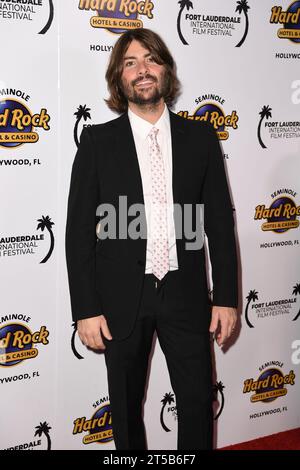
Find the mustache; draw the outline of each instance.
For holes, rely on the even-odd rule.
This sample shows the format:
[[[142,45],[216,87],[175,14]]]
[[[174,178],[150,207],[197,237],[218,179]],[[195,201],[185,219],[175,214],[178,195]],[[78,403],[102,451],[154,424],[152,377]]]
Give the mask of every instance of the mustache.
[[[140,82],[144,81],[146,79],[150,79],[154,81],[155,82],[157,82],[157,78],[156,77],[149,74],[146,75],[141,77],[139,77],[131,82],[131,83],[133,86],[139,83]]]

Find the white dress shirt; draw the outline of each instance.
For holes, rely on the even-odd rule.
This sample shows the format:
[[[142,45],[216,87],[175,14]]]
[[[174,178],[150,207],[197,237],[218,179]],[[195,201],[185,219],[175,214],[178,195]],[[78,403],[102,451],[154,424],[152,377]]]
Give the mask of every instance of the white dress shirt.
[[[152,202],[151,191],[151,172],[149,156],[149,141],[148,134],[153,127],[159,129],[157,138],[162,153],[165,170],[167,197],[168,225],[169,264],[171,270],[178,270],[178,263],[176,243],[174,218],[173,213],[173,199],[172,176],[172,150],[171,141],[170,118],[166,104],[163,113],[156,123],[152,124],[138,116],[129,108],[128,113],[136,148],[142,181],[147,227],[146,267],[145,268],[145,273],[152,273],[152,246],[151,213],[151,206]]]

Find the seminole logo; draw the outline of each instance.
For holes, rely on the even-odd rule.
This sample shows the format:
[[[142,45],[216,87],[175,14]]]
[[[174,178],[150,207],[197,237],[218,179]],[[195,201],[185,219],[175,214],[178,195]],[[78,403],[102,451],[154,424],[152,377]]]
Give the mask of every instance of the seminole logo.
[[[7,98],[0,100],[0,147],[13,148],[19,147],[23,144],[28,143],[36,143],[39,139],[39,135],[36,129],[42,129],[46,131],[50,129],[49,124],[50,118],[46,108],[42,108],[38,113],[32,113],[28,106],[21,101],[15,98]],[[5,94],[6,90],[0,90],[1,95]],[[22,92],[16,93],[25,96]],[[26,96],[27,101],[30,96]],[[7,90],[8,92],[13,90]]]
[[[113,440],[112,419],[110,405],[109,403],[106,403],[96,410],[96,411],[90,419],[83,417],[77,418],[74,422],[73,431],[73,435],[77,435],[85,432],[89,433],[83,437],[82,442],[87,445],[92,443],[105,444]]]
[[[227,128],[237,129],[238,125],[237,123],[239,119],[237,113],[234,109],[230,114],[226,114],[222,107],[225,102],[225,100],[218,95],[212,94],[205,94],[195,100],[196,104],[201,104],[196,109],[193,114],[190,115],[188,111],[179,111],[177,114],[187,119],[198,121],[204,121],[212,124],[217,133],[219,140],[226,140],[230,137]]]
[[[291,3],[291,4],[285,12],[281,6],[273,6],[271,10],[271,14],[270,21],[271,24],[281,24],[284,26],[277,31],[277,36],[282,39],[288,39],[294,43],[300,43],[300,0],[298,0]]]
[[[138,17],[146,17],[151,20],[153,16],[154,3],[149,0],[80,0],[78,8],[81,10],[90,10],[98,13],[89,20],[92,27],[105,29],[113,33],[120,34],[128,30],[139,28],[143,28],[143,21]]]
[[[271,196],[274,199],[269,208],[264,205],[266,204],[261,204],[255,207],[254,220],[266,220],[261,227],[262,231],[272,231],[280,234],[299,227],[299,220],[296,218],[300,216],[300,206],[297,206],[293,198],[297,193],[291,190],[282,189],[274,192]]]
[[[36,358],[39,352],[36,346],[37,344],[48,345],[49,341],[48,340],[49,332],[45,326],[41,326],[39,330],[34,332],[31,331],[28,326],[20,323],[10,323],[0,327],[0,366],[5,367],[12,367],[26,360]]]
[[[253,378],[245,379],[242,393],[246,394],[254,392],[250,397],[250,401],[253,403],[261,402],[268,403],[274,401],[280,397],[287,395],[288,391],[286,387],[288,385],[294,386],[295,382],[295,374],[292,369],[288,374],[284,374],[280,368],[270,367],[262,371],[257,380]],[[272,362],[276,363],[279,361],[274,361]],[[283,363],[279,363],[282,367]]]

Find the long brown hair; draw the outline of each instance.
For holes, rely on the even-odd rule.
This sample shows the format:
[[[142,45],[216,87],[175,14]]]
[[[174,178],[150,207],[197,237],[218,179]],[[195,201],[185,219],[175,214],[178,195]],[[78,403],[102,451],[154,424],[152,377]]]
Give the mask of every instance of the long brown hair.
[[[176,65],[172,56],[165,43],[157,33],[145,28],[140,28],[127,31],[118,39],[111,54],[106,74],[106,78],[110,95],[105,101],[110,109],[118,113],[122,113],[127,111],[128,103],[126,98],[123,93],[121,85],[121,77],[123,70],[123,58],[128,48],[133,40],[140,42],[151,54],[157,64],[164,65],[167,78],[167,84],[166,91],[163,97],[167,105],[171,107],[179,93],[180,85],[176,72]]]

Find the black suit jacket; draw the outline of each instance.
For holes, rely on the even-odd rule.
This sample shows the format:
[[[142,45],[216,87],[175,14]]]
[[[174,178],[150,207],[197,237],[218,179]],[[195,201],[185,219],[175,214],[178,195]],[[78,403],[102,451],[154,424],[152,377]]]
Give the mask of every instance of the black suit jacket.
[[[138,310],[144,278],[146,254],[146,238],[97,240],[95,229],[98,204],[106,202],[115,205],[118,221],[118,196],[127,195],[127,204],[144,203],[142,181],[130,122],[127,113],[112,121],[86,128],[82,132],[80,144],[73,164],[69,195],[66,234],[66,254],[73,320],[77,320],[104,314],[114,339],[126,338],[132,330]],[[172,182],[174,204],[191,204],[196,211],[196,204],[204,203],[204,228],[208,238],[213,282],[213,305],[237,307],[237,265],[233,213],[225,174],[223,158],[217,137],[212,127],[204,122],[196,122],[182,118],[170,112],[173,163]],[[211,307],[208,296],[204,249],[186,250],[185,243],[192,241],[185,238],[184,230],[175,223],[176,236],[182,232],[183,236],[176,239],[179,270],[186,303],[187,319],[207,330],[209,324]],[[128,223],[133,219],[128,216]]]

